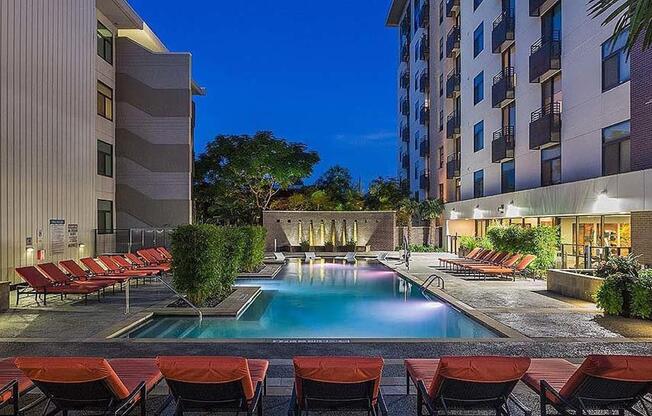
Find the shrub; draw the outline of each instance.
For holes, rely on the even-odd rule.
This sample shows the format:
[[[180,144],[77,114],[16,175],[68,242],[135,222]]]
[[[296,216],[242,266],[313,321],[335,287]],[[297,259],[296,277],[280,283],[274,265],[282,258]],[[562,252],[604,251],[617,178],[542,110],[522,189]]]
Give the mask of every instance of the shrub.
[[[244,250],[241,271],[249,272],[253,272],[257,270],[263,262],[264,256],[266,232],[265,228],[258,226],[245,226],[239,228],[244,238]]]
[[[334,246],[332,242],[328,241],[329,242],[325,242],[324,247],[325,251],[334,251]]]
[[[491,241],[486,237],[481,237],[461,236],[460,239],[459,247],[467,251],[470,251],[477,247],[484,249],[492,249],[493,247]]]
[[[620,315],[624,313],[625,300],[624,295],[627,286],[626,275],[619,273],[607,276],[595,295],[597,306],[601,308],[606,314],[613,315]]]
[[[560,240],[558,227],[543,226],[527,228],[515,225],[511,225],[506,227],[498,226],[490,228],[487,232],[487,236],[495,250],[513,253],[532,254],[538,257],[528,268],[538,270],[544,270],[554,265]]]
[[[630,307],[631,315],[637,317],[647,319],[652,318],[652,269],[646,269],[639,272],[638,276],[633,280],[631,288],[631,302]]]
[[[443,250],[441,247],[433,246],[426,244],[410,244],[409,248],[411,252],[424,252],[422,253],[431,252],[442,252]]]
[[[301,251],[306,252],[310,250],[310,245],[309,241],[305,240],[302,240],[304,241],[301,241],[300,246]]]
[[[616,273],[625,274],[634,277],[638,276],[639,271],[643,268],[634,255],[630,254],[626,256],[611,256],[608,260],[599,262],[595,272],[595,276],[605,278]]]
[[[245,255],[246,238],[244,233],[240,227],[218,227],[217,233],[218,243],[217,255],[219,260],[218,263],[218,277],[221,283],[221,292],[214,295],[224,296],[231,292],[237,274],[242,270],[242,266]]]

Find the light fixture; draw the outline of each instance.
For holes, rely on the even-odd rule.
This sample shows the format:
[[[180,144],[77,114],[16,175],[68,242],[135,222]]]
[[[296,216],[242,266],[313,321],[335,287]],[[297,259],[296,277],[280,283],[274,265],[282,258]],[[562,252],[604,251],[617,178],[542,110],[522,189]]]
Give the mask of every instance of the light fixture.
[[[28,253],[32,253],[34,250],[34,248],[32,247],[27,247],[26,250]]]
[[[499,214],[504,214],[505,212],[505,208],[504,204],[500,204],[502,205],[499,205],[497,210]]]
[[[517,217],[520,215],[520,211],[518,207],[514,205],[514,201],[512,199],[508,205],[505,212],[505,216],[510,218]]]
[[[480,211],[480,207],[479,204],[474,208],[473,213],[473,218],[475,219],[479,219],[483,218],[483,213],[481,209]]]
[[[453,220],[457,220],[459,217],[459,212],[457,212],[455,208],[453,208],[450,213],[450,219]]]
[[[81,243],[79,245],[79,249],[81,250],[85,248],[85,244]]]
[[[620,206],[618,198],[609,197],[606,188],[597,194],[595,202],[593,206],[593,212],[600,213],[620,212]]]

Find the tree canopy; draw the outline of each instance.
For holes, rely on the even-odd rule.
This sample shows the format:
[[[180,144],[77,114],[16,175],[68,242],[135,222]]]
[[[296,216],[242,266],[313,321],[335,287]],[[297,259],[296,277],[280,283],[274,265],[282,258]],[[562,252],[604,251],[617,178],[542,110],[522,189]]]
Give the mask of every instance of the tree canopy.
[[[626,45],[626,49],[629,53],[634,46],[640,41],[643,49],[649,48],[652,44],[652,1],[648,0],[588,0],[588,6],[589,14],[594,17],[602,16],[606,15],[603,22],[603,26],[615,21],[614,35],[617,36],[628,31],[628,37]]]

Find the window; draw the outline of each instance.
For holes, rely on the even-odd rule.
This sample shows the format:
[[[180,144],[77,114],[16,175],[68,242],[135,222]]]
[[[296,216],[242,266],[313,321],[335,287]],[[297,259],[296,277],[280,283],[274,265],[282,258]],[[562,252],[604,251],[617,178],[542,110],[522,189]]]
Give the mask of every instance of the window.
[[[113,148],[111,144],[98,140],[97,143],[97,173],[102,176],[113,177]]]
[[[444,125],[444,115],[443,110],[440,110],[439,117],[439,131],[443,131]]]
[[[414,29],[414,33],[416,33],[420,27],[419,22],[419,12],[421,8],[420,5],[420,0],[415,0],[414,2],[413,17],[414,24],[413,25]]]
[[[97,21],[97,54],[107,62],[107,63],[112,64],[113,62],[113,36],[112,32],[105,27],[101,22]]]
[[[444,191],[444,184],[442,183],[441,182],[438,186],[438,196],[441,200],[445,200]]]
[[[444,148],[445,147],[441,146],[439,148],[439,169],[444,168],[445,163],[445,159]]]
[[[602,130],[602,157],[603,175],[610,175],[620,173],[629,172],[631,169],[630,159],[631,155],[630,134],[630,121],[628,120],[623,122],[613,125]]]
[[[439,43],[439,59],[442,60],[443,60],[444,54],[444,44],[443,37],[441,37]]]
[[[443,96],[444,90],[444,79],[443,74],[440,74],[439,79],[439,95],[442,96]]]
[[[475,171],[473,175],[474,185],[474,198],[479,198],[484,196],[484,175],[483,170],[478,170],[480,171]]]
[[[99,199],[97,202],[97,232],[100,234],[107,234],[113,232],[113,205],[112,201],[108,200],[103,200]]]
[[[474,125],[474,152],[481,151],[484,147],[484,123],[485,122],[481,121]]]
[[[111,88],[99,81],[97,83],[97,114],[109,120],[113,120],[113,91]]]
[[[475,11],[479,6],[482,2],[482,0],[473,0],[473,10]]]
[[[417,73],[415,74],[414,85],[414,90],[417,91],[418,89],[418,82],[420,75],[421,74]]]
[[[420,102],[418,101],[415,102],[414,113],[414,119],[417,120],[418,120],[419,113],[420,107]]]
[[[542,186],[547,186],[561,183],[561,145],[541,150],[541,180]]]
[[[625,45],[629,32],[625,32],[616,37],[613,37],[602,44],[602,88],[603,92],[611,89],[630,80],[630,63],[625,50]]]
[[[515,165],[513,160],[501,163],[501,193],[515,192]]]
[[[444,4],[443,0],[439,3],[439,23],[440,25],[443,24],[444,18]]]
[[[454,198],[455,196],[455,201],[460,201],[461,199],[461,178],[460,180],[459,178],[455,180],[455,193]]]
[[[482,52],[484,48],[484,37],[483,22],[474,30],[473,39],[473,44],[474,58],[478,56]]]
[[[414,135],[415,140],[414,143],[414,149],[417,150],[419,149],[420,137],[420,132],[418,131],[416,131]]]
[[[482,101],[484,97],[484,73],[480,72],[474,79],[473,83],[474,87],[474,105],[475,105]]]

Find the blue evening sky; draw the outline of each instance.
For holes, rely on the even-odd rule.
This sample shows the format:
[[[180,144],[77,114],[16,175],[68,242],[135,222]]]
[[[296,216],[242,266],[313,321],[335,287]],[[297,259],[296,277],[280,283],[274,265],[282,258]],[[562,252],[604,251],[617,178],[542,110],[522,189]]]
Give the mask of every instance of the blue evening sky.
[[[190,51],[193,55],[193,71],[195,80],[207,89],[207,96],[197,98],[196,152],[201,152],[208,141],[218,134],[251,134],[258,130],[271,130],[278,136],[305,143],[320,154],[322,159],[315,176],[336,163],[350,168],[355,179],[361,178],[364,185],[377,176],[396,176],[396,96],[397,36],[395,30],[384,26],[389,0],[229,0],[129,0],[134,8],[172,51]]]

